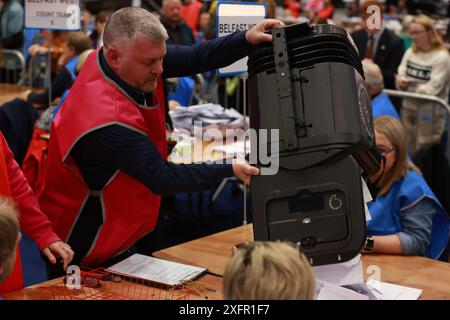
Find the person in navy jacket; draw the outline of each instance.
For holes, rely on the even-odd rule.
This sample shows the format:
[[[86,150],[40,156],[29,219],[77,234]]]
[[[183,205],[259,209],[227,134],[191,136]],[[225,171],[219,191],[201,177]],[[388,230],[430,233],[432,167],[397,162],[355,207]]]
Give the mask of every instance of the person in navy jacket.
[[[374,0],[364,1],[360,8],[360,12],[363,19],[363,28],[352,33],[351,35],[358,49],[361,60],[365,58],[373,60],[381,69],[384,80],[385,88],[390,89],[396,89],[395,84],[395,77],[402,58],[405,51],[403,40],[385,27],[383,19],[383,14],[382,7],[379,1]],[[371,26],[373,15],[367,10],[370,5],[374,5],[380,7],[380,26]]]

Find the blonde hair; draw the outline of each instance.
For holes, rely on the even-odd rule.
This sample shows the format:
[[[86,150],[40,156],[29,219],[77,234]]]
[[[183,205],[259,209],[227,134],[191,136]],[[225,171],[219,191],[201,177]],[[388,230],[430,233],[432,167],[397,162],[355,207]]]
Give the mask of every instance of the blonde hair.
[[[412,169],[420,173],[420,171],[413,163],[408,160],[407,153],[408,138],[406,131],[400,121],[390,116],[381,116],[374,119],[374,129],[379,133],[384,134],[396,149],[395,163],[389,172],[384,172],[378,184],[380,190],[378,194],[381,195],[385,195],[396,181],[407,174],[408,170]]]
[[[12,255],[16,249],[16,247],[19,235],[19,230],[18,212],[16,208],[14,203],[6,198],[0,196],[0,266],[7,262],[7,261]],[[0,274],[0,283],[4,280],[3,278],[5,275]]]
[[[428,17],[424,15],[418,15],[413,18],[410,23],[416,23],[422,25],[425,29],[429,36],[430,40],[431,47],[435,50],[443,49],[445,48],[444,43],[442,39],[439,35],[435,27],[434,28],[434,24],[433,20]],[[412,50],[415,52],[419,51],[415,44],[413,42]]]
[[[78,75],[81,70],[82,67],[90,53],[91,53],[95,50],[93,49],[88,49],[84,51],[80,54],[80,55],[77,62],[75,70],[75,74]]]
[[[225,299],[234,300],[300,300],[313,299],[315,294],[315,280],[313,272],[306,258],[295,245],[285,242],[255,242],[248,244],[245,248],[239,249],[235,253],[227,266],[224,276],[223,291]]]

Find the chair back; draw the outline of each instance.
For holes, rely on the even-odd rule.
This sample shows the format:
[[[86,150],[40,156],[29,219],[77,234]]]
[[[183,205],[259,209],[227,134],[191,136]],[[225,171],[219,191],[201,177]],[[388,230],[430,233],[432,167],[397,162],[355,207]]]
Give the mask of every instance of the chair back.
[[[0,74],[0,82],[13,83],[19,84],[20,85],[24,85],[23,81],[25,74],[25,59],[23,55],[20,51],[16,50],[8,49],[2,49],[3,60],[0,67],[6,71]]]

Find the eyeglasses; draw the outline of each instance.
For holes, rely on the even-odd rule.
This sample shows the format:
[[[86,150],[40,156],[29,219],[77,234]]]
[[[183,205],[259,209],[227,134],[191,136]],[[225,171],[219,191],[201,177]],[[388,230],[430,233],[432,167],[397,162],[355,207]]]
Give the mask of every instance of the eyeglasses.
[[[397,150],[397,148],[395,147],[390,147],[392,148],[382,145],[377,145],[377,148],[381,155],[384,156],[385,156],[391,152]]]
[[[411,36],[416,35],[418,35],[422,33],[426,32],[426,30],[418,30],[416,31],[411,31],[409,32]]]

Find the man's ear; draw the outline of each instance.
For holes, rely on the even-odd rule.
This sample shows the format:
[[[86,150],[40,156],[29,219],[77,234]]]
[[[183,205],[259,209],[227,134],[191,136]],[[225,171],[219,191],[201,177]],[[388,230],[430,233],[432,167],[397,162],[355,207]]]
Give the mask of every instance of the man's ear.
[[[105,48],[106,52],[106,58],[108,63],[111,67],[115,71],[118,67],[121,56],[119,50],[114,46],[112,45]]]

